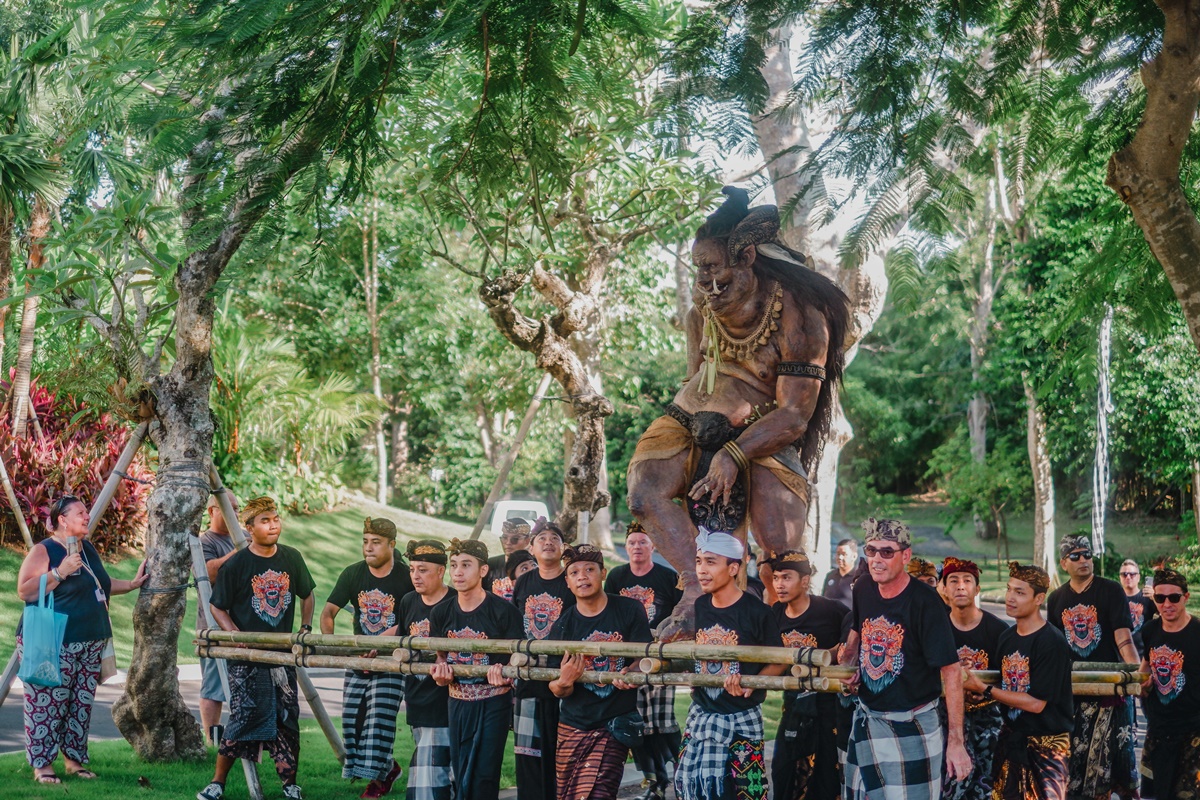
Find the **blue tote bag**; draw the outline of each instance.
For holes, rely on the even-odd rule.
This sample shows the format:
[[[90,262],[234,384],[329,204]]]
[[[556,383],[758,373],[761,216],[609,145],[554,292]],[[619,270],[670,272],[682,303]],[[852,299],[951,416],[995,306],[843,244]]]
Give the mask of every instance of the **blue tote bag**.
[[[22,651],[18,676],[23,683],[45,687],[57,687],[61,685],[59,653],[64,639],[68,615],[54,612],[54,596],[46,592],[47,576],[42,574],[39,584],[39,599],[37,605],[25,607],[22,629]]]

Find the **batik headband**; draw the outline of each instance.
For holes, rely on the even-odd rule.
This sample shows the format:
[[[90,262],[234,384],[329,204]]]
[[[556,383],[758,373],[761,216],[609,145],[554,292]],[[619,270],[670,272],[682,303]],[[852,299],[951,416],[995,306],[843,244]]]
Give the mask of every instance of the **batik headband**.
[[[564,565],[568,567],[572,564],[579,562],[589,562],[597,564],[603,568],[604,564],[604,560],[602,551],[593,545],[587,544],[580,544],[573,547],[568,547],[564,552],[562,558]]]
[[[799,575],[804,576],[813,574],[813,569],[810,560],[804,552],[797,550],[785,550],[774,557],[769,563],[773,571],[788,570],[796,571]]]
[[[958,573],[965,573],[973,576],[978,585],[980,577],[980,570],[977,564],[971,561],[957,558],[958,557],[950,556],[943,560],[941,575],[941,580],[945,581],[951,574]]]
[[[1060,556],[1064,558],[1074,551],[1082,549],[1091,552],[1092,548],[1091,540],[1086,536],[1078,534],[1068,534],[1061,539],[1059,546]]]
[[[249,527],[258,515],[266,513],[277,513],[277,506],[275,500],[268,496],[261,496],[249,500],[240,510],[240,520],[244,526]]]
[[[524,537],[530,536],[531,530],[531,526],[529,522],[522,518],[511,518],[503,521],[502,526],[502,532],[506,535],[516,535]]]
[[[409,541],[406,550],[406,555],[409,562],[425,562],[445,566],[448,560],[445,546],[442,542],[432,539]]]
[[[710,532],[702,526],[695,541],[697,552],[703,552],[721,556],[741,562],[745,552],[743,544],[736,538],[725,532]]]
[[[467,554],[479,560],[481,564],[486,564],[489,557],[487,547],[480,541],[471,539],[463,540],[453,537],[447,550],[447,554],[451,557],[462,554]]]
[[[877,541],[890,541],[896,543],[902,550],[911,547],[911,534],[908,526],[897,520],[869,518],[862,524],[866,542]]]
[[[367,517],[364,522],[364,534],[376,535],[394,541],[397,535],[397,530],[395,525],[391,520],[384,518],[373,518]]]
[[[1022,565],[1015,561],[1009,563],[1009,577],[1028,583],[1034,590],[1035,594],[1048,592],[1050,581],[1048,573],[1039,567],[1032,565]]]
[[[918,578],[932,577],[936,579],[938,577],[936,565],[932,562],[923,558],[918,557],[910,560],[906,566],[906,571],[911,577]]]

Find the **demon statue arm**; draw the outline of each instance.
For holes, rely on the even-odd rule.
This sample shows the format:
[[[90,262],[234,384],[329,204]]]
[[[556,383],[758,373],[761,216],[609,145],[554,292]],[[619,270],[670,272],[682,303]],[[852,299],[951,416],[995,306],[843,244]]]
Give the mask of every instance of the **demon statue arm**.
[[[847,298],[835,285],[807,267],[804,257],[777,243],[778,213],[774,205],[749,209],[745,191],[726,187],[729,200],[699,228],[692,251],[696,272],[692,308],[686,320],[689,376],[664,415],[653,422],[640,439],[629,467],[629,507],[683,578],[684,597],[658,632],[663,638],[686,636],[692,632],[692,606],[701,589],[694,572],[694,539],[700,526],[745,538],[750,529],[764,549],[775,551],[801,547],[808,500],[807,473],[814,468],[828,425],[833,387],[840,377],[848,308]]]

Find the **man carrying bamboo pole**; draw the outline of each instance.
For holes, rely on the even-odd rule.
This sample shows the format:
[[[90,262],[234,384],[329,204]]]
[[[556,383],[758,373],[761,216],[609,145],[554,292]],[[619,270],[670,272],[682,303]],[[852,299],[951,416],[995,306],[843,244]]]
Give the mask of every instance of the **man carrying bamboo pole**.
[[[517,682],[515,713],[513,723],[517,789],[522,800],[553,800],[556,796],[556,739],[560,713],[559,703],[544,681],[523,681]],[[562,561],[564,537],[557,525],[540,518],[533,528],[530,549],[539,566],[518,579],[513,589],[513,603],[523,619],[524,639],[547,639],[552,627],[566,610],[575,605],[575,598],[568,586]]]
[[[547,685],[555,697],[561,698],[561,717],[557,732],[557,800],[615,800],[621,784],[625,760],[643,725],[637,709],[637,686],[618,681],[610,685],[574,683],[584,671],[627,673],[629,668],[622,657],[566,655],[559,659],[560,677]],[[604,593],[605,570],[602,551],[593,546],[585,544],[565,550],[563,558],[570,587],[577,604],[564,612],[551,631],[552,640],[619,642],[652,642],[649,625],[642,605],[637,600]]]
[[[1060,541],[1060,565],[1070,577],[1070,581],[1052,592],[1047,599],[1047,620],[1063,631],[1076,663],[1124,661],[1133,665],[1141,662],[1132,639],[1132,620],[1125,594],[1118,583],[1095,574],[1091,542],[1088,537],[1071,534]],[[1132,697],[1082,698],[1075,703],[1067,800],[1107,800],[1113,792],[1128,800],[1138,796],[1135,753],[1135,723]],[[1091,757],[1091,753],[1108,753],[1106,758]]]
[[[1189,596],[1188,580],[1176,570],[1165,569],[1154,572],[1153,599],[1158,609],[1159,618],[1147,623],[1142,633],[1147,652],[1142,663],[1142,671],[1150,674],[1143,694],[1143,708],[1148,720],[1148,730],[1142,756],[1142,797],[1160,800],[1189,800],[1200,795],[1200,624],[1187,611]]]
[[[397,718],[404,695],[404,676],[395,673],[346,670],[344,678],[342,729],[346,754],[341,777],[353,780],[361,778],[370,781],[360,797],[369,800],[387,795],[402,769],[393,756]],[[334,634],[336,616],[348,603],[352,608],[353,634],[361,636],[395,636],[399,631],[398,608],[403,598],[414,590],[406,564],[395,556],[396,525],[390,520],[366,517],[361,543],[364,560],[346,567],[340,575],[321,613],[320,626],[322,634]]]
[[[772,763],[772,778],[775,800],[833,800],[838,796],[841,781],[836,743],[837,697],[833,694],[786,692]],[[773,588],[779,600],[772,608],[785,647],[811,647],[836,651],[840,643],[843,622],[851,610],[845,605],[829,598],[809,595],[813,571],[809,558],[802,551],[788,550],[777,555],[771,562]]]
[[[452,800],[453,794],[447,709],[448,691],[426,675],[408,675],[405,682],[405,699],[407,721],[412,729],[414,749],[410,763],[405,800]],[[412,636],[430,636],[433,610],[457,596],[444,585],[447,558],[445,546],[436,539],[410,541],[406,551],[412,581],[415,591],[404,597],[400,604],[400,624],[402,632]]]
[[[980,569],[974,562],[950,556],[944,560],[941,573],[942,595],[950,607],[950,619],[956,648],[961,665],[968,670],[984,670],[997,669],[999,665],[997,652],[1001,635],[1010,627],[998,617],[978,607]],[[945,781],[941,800],[987,800],[991,796],[997,737],[1001,727],[1001,713],[995,702],[973,692],[968,692],[964,699],[964,742],[973,767],[970,777],[960,781]]]
[[[728,797],[750,800],[765,800],[768,792],[764,764],[764,728],[761,707],[766,691],[741,688],[741,675],[781,675],[785,666],[721,660],[697,662],[697,673],[726,676],[723,688],[700,688],[693,691],[693,703],[686,722],[683,745],[675,778],[675,791],[679,800],[719,800]],[[744,547],[740,541],[727,533],[710,533],[702,528],[696,540],[695,574],[703,593],[695,603],[696,644],[728,646],[783,646],[776,620],[767,606],[739,589],[735,579],[742,566]]]
[[[219,570],[210,605],[215,618],[222,631],[291,632],[298,598],[301,606],[302,629],[311,631],[315,585],[300,551],[278,543],[282,525],[274,500],[265,496],[251,499],[241,511],[241,520],[251,536],[250,545],[230,558]],[[298,690],[295,668],[233,661],[227,663],[231,696],[228,726],[219,747],[213,780],[197,794],[197,800],[222,800],[227,775],[237,759],[257,760],[264,745],[271,754],[287,800],[302,800],[302,791],[296,783],[300,742]]]
[[[501,675],[503,658],[482,653],[450,652],[440,654],[430,673],[437,684],[449,688],[448,713],[451,764],[457,791],[457,800],[498,800],[500,773],[512,712],[510,681]],[[433,608],[430,618],[430,633],[434,637],[481,639],[520,639],[522,635],[521,617],[514,606],[483,589],[482,580],[487,571],[488,549],[479,541],[452,539],[449,549],[451,580],[457,596]],[[451,668],[455,664],[490,666],[487,679],[455,677]]]
[[[904,798],[908,800],[934,800],[941,795],[943,760],[949,780],[966,780],[972,765],[964,747],[962,674],[944,601],[934,589],[911,578],[904,569],[911,556],[911,536],[907,526],[895,520],[869,519],[863,524],[870,579],[855,583],[852,628],[840,659],[843,665],[859,667],[857,675],[849,681],[851,690],[857,689],[860,703],[854,714],[846,760],[844,797],[848,800]],[[944,689],[948,730],[943,731],[938,705]]]
[[[209,529],[199,537],[210,587],[215,585],[218,570],[237,550],[222,512],[217,496],[213,494],[209,496],[207,511],[210,520]],[[217,743],[213,736],[214,730],[220,723],[225,696],[216,660],[203,657],[200,660],[202,681],[199,704],[202,727],[205,735],[213,745]],[[203,609],[198,609],[197,631],[209,628]],[[229,491],[229,499],[236,514],[238,507],[237,497]]]
[[[1006,610],[1017,622],[1001,634],[997,652],[1001,681],[999,688],[984,685],[978,677],[968,671],[963,682],[966,689],[1006,707],[999,747],[1000,755],[992,797],[998,800],[1061,800],[1067,792],[1068,756],[1073,718],[1071,653],[1061,632],[1043,619],[1040,608],[1049,586],[1049,575],[1039,567],[1011,562],[1005,600]]]
[[[638,688],[637,704],[644,723],[643,743],[632,748],[634,760],[644,777],[645,792],[638,800],[663,800],[666,796],[681,744],[681,733],[675,716],[674,705],[676,691],[674,686],[647,686]],[[639,600],[647,614],[649,627],[653,629],[670,615],[682,595],[678,585],[678,575],[674,570],[653,561],[654,544],[640,523],[635,520],[628,525],[625,547],[630,563],[612,568],[605,581],[605,592]]]

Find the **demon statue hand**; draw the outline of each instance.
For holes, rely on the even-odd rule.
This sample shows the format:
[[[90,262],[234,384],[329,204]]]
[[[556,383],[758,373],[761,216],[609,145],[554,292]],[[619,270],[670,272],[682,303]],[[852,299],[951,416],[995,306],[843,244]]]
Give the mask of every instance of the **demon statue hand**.
[[[801,547],[808,502],[808,473],[815,467],[829,424],[834,389],[842,374],[844,342],[849,313],[847,297],[833,283],[809,268],[804,257],[776,241],[780,224],[776,206],[750,207],[746,191],[726,186],[727,201],[698,229],[691,253],[696,270],[692,307],[687,316],[688,376],[665,415],[654,421],[640,438],[628,471],[629,508],[683,579],[683,598],[657,632],[664,641],[694,634],[694,603],[701,590],[695,574],[694,540],[701,525],[711,530],[730,532],[745,541],[748,529],[767,552]]]

